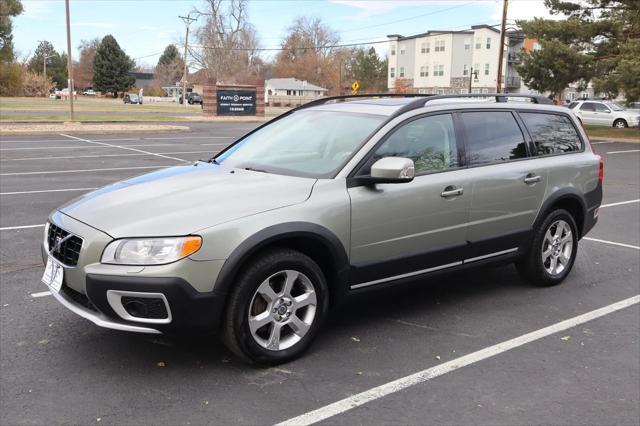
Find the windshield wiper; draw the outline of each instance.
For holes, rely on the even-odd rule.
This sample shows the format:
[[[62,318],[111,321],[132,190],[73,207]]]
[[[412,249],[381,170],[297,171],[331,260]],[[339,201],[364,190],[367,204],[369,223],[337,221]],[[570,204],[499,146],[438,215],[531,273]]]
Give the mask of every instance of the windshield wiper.
[[[263,173],[269,173],[266,170],[253,168],[251,167],[246,167],[243,169],[250,171],[258,172]]]

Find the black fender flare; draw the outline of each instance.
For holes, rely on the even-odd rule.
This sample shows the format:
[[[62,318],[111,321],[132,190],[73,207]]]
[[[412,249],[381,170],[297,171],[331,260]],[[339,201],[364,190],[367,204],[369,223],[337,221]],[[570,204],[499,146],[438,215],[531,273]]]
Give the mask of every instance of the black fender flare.
[[[539,210],[533,226],[534,229],[543,221],[551,209],[552,206],[557,203],[568,199],[576,201],[580,204],[583,214],[582,221],[583,227],[586,222],[586,218],[588,210],[586,199],[576,188],[570,187],[566,187],[557,190],[546,199]],[[580,231],[582,235],[582,229]]]
[[[219,273],[214,286],[215,292],[229,293],[232,283],[239,272],[242,264],[249,258],[268,245],[290,238],[307,238],[321,244],[330,253],[332,262],[335,267],[337,282],[329,284],[333,291],[332,300],[339,301],[344,299],[348,292],[348,275],[350,267],[349,259],[342,243],[334,233],[325,227],[310,222],[288,222],[264,228],[246,239],[232,252],[225,262]]]

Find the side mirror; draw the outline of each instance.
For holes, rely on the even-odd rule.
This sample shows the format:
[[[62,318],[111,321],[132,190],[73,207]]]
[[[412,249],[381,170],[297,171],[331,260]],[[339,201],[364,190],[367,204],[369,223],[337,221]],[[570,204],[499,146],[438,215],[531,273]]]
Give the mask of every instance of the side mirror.
[[[397,157],[385,157],[375,162],[371,168],[371,175],[370,179],[371,183],[404,183],[412,181],[415,176],[415,168],[413,160],[407,158]]]

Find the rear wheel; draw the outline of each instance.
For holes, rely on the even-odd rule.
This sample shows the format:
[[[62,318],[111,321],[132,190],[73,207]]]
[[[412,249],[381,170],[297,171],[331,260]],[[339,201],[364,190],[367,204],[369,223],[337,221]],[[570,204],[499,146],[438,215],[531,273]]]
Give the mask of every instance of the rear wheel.
[[[551,212],[535,231],[531,247],[526,255],[516,265],[519,272],[523,279],[531,284],[538,286],[551,286],[559,284],[567,277],[574,263],[578,246],[578,233],[575,221],[569,212],[563,209],[558,209]]]
[[[628,127],[628,123],[623,119],[618,119],[614,121],[613,126],[613,127],[620,128],[624,128]]]
[[[223,333],[224,341],[232,352],[249,362],[271,365],[287,362],[301,355],[312,343],[326,314],[328,306],[328,294],[326,281],[322,272],[314,261],[302,253],[288,249],[276,249],[268,252],[254,260],[241,275],[229,297]]]

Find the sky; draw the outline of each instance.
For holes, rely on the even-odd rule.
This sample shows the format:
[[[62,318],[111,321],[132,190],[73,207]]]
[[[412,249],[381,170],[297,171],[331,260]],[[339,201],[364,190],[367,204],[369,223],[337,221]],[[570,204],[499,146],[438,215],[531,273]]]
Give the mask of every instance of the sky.
[[[341,43],[360,43],[385,40],[388,34],[412,35],[432,30],[461,30],[477,24],[499,24],[502,11],[502,0],[273,0],[249,0],[249,20],[256,28],[262,48],[278,47],[294,19],[300,16],[318,17],[340,34]],[[155,65],[161,53],[168,44],[184,42],[185,27],[178,15],[185,15],[195,8],[204,9],[204,0],[70,0],[72,43],[72,53],[77,59],[77,48],[81,40],[101,38],[108,34],[113,35],[127,54],[139,64]],[[66,51],[65,0],[22,0],[25,12],[14,20],[14,45],[21,59],[32,55],[41,39],[50,41],[58,51]],[[516,19],[531,19],[535,16],[549,17],[542,0],[510,0],[508,22],[512,23]],[[374,45],[379,54],[386,55],[386,43]],[[265,59],[270,59],[275,53],[264,52]],[[203,24],[205,19],[201,18],[192,27]],[[197,43],[191,37],[190,43]]]

